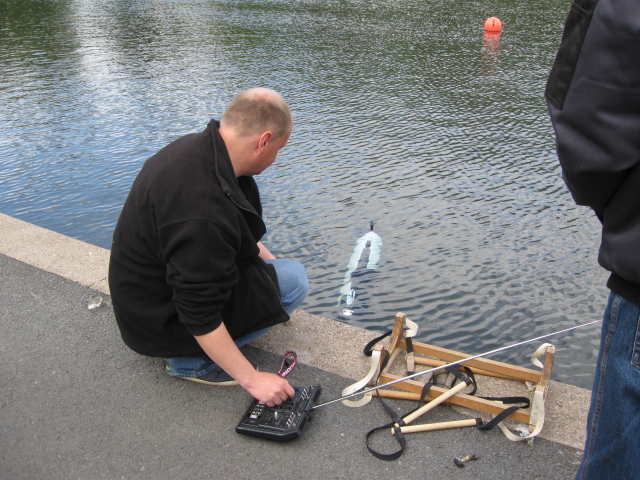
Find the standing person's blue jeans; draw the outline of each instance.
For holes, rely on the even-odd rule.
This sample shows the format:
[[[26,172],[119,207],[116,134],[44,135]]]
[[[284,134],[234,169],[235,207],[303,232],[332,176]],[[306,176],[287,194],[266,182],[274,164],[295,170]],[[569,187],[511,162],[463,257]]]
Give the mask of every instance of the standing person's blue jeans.
[[[601,342],[587,426],[587,437],[584,456],[575,480],[640,480],[640,306],[611,292],[604,316]]]
[[[265,262],[274,266],[276,270],[283,309],[290,315],[303,302],[307,295],[309,287],[308,280],[304,266],[297,261],[284,259],[265,260]],[[178,357],[165,359],[168,374],[173,376],[186,378],[193,377],[200,377],[219,367],[207,355],[198,357]],[[248,334],[236,340],[235,344],[239,347],[244,346],[269,331],[273,326]]]

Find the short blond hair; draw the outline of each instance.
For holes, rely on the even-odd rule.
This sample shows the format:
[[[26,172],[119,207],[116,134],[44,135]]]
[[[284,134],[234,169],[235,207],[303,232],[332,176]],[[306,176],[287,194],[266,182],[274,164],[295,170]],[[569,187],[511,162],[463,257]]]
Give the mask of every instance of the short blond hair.
[[[255,88],[241,92],[235,96],[229,104],[221,119],[221,124],[236,131],[240,136],[249,136],[269,130],[273,131],[274,139],[290,133],[292,126],[292,116],[288,105],[281,95],[272,90],[264,88]]]

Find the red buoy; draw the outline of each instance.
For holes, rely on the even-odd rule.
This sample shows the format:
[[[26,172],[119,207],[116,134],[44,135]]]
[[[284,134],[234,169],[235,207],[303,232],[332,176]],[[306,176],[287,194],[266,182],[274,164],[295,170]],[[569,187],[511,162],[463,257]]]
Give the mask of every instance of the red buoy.
[[[496,17],[491,17],[486,20],[484,24],[484,28],[486,31],[493,32],[497,32],[501,31],[502,27],[502,23],[500,19]]]

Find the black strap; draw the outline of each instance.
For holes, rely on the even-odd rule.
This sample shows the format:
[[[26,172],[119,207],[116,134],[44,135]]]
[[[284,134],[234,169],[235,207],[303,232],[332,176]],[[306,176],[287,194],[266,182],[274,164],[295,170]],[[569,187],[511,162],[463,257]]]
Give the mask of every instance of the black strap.
[[[363,352],[366,356],[371,356],[372,354],[373,347],[380,341],[390,335],[391,335],[392,331],[390,330],[384,334],[378,337],[377,337],[372,340],[364,347]]]
[[[413,345],[412,340],[410,337],[406,337],[408,338],[405,338],[406,348],[407,360],[408,360],[409,356],[413,354]],[[415,360],[413,363],[413,369],[409,369],[409,362],[407,361],[407,375],[413,375],[415,372]]]
[[[473,385],[472,390],[465,394],[470,395],[474,395],[477,391],[477,385],[474,373],[470,368],[466,366],[462,366],[456,367],[445,366],[444,368],[450,373],[454,376],[449,388],[452,388],[459,381],[463,381],[469,385]],[[466,375],[466,376],[460,372],[459,368],[463,369]]]
[[[406,338],[405,337],[406,348],[406,352],[409,353],[413,353],[413,347],[412,338],[410,337]]]
[[[364,347],[363,352],[366,356],[371,356],[373,348],[376,344],[385,338],[392,334],[392,330],[390,330],[385,333],[373,339]],[[410,337],[405,339],[407,348],[406,349],[407,353],[412,353],[413,351],[412,339]]]
[[[526,397],[478,397],[486,400],[499,401],[505,404],[518,404],[507,408],[493,418],[488,422],[478,426],[478,430],[490,430],[516,410],[523,408],[530,408],[530,400]]]
[[[420,408],[429,390],[434,385],[432,376],[431,382],[426,382],[422,390],[418,407],[412,410],[401,417],[397,415],[395,411],[384,401],[380,395],[376,395],[391,418],[392,422],[382,426],[370,430],[366,435],[366,444],[368,451],[378,459],[389,461],[397,459],[403,454],[407,443],[406,438],[399,427],[405,425],[403,418],[411,414]],[[385,430],[389,431],[390,427],[394,429],[395,436],[400,448],[394,452],[388,454],[379,452],[373,449],[369,444],[369,440],[372,435],[381,430]],[[475,393],[475,378],[473,381],[452,367],[448,367],[447,370],[451,369],[455,377],[469,385],[473,384]],[[477,424],[481,425],[482,421]]]
[[[372,429],[366,435],[366,445],[369,452],[378,459],[389,461],[399,458],[403,453],[406,446],[406,439],[404,435],[396,424],[402,426],[405,422],[396,414],[394,410],[386,404],[378,394],[378,399],[392,419],[391,423]],[[400,446],[399,450],[389,454],[382,453],[375,450],[369,445],[369,440],[372,435],[381,430],[388,430],[393,427],[396,439]],[[364,347],[363,352],[366,356],[371,356],[373,348],[376,344],[386,337],[391,335],[391,330],[373,339]],[[382,351],[385,353],[383,362],[380,368],[384,369],[389,359],[389,356],[385,349]]]
[[[369,452],[378,459],[389,461],[397,459],[403,454],[406,447],[406,439],[400,428],[404,423],[401,417],[398,416],[393,409],[386,404],[378,394],[378,399],[392,419],[392,422],[382,426],[370,430],[366,435],[366,445]],[[388,431],[392,428],[394,429],[395,437],[400,447],[397,451],[388,454],[379,452],[373,449],[369,444],[369,440],[372,435],[379,431],[384,430]]]

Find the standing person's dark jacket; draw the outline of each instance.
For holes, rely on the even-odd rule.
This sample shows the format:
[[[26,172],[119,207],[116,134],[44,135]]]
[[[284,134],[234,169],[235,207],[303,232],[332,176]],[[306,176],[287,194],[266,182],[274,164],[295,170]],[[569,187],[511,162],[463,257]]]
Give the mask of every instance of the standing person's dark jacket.
[[[114,311],[124,342],[137,353],[159,357],[201,356],[203,352],[194,337],[214,331],[223,321],[234,339],[256,330],[287,321],[289,317],[282,309],[275,270],[260,258],[257,243],[266,232],[258,188],[252,177],[236,177],[224,143],[218,132],[218,122],[212,121],[202,133],[187,135],[173,142],[147,160],[133,185],[115,229],[110,262],[109,281]]]
[[[546,95],[557,142],[557,150],[565,181],[577,204],[591,207],[602,223],[602,237],[598,260],[601,266],[612,273],[607,285],[613,292],[640,305],[640,53],[638,49],[640,34],[640,3],[636,0],[611,1],[575,0],[572,5],[560,48],[547,85]],[[591,17],[597,5],[598,15]]]

